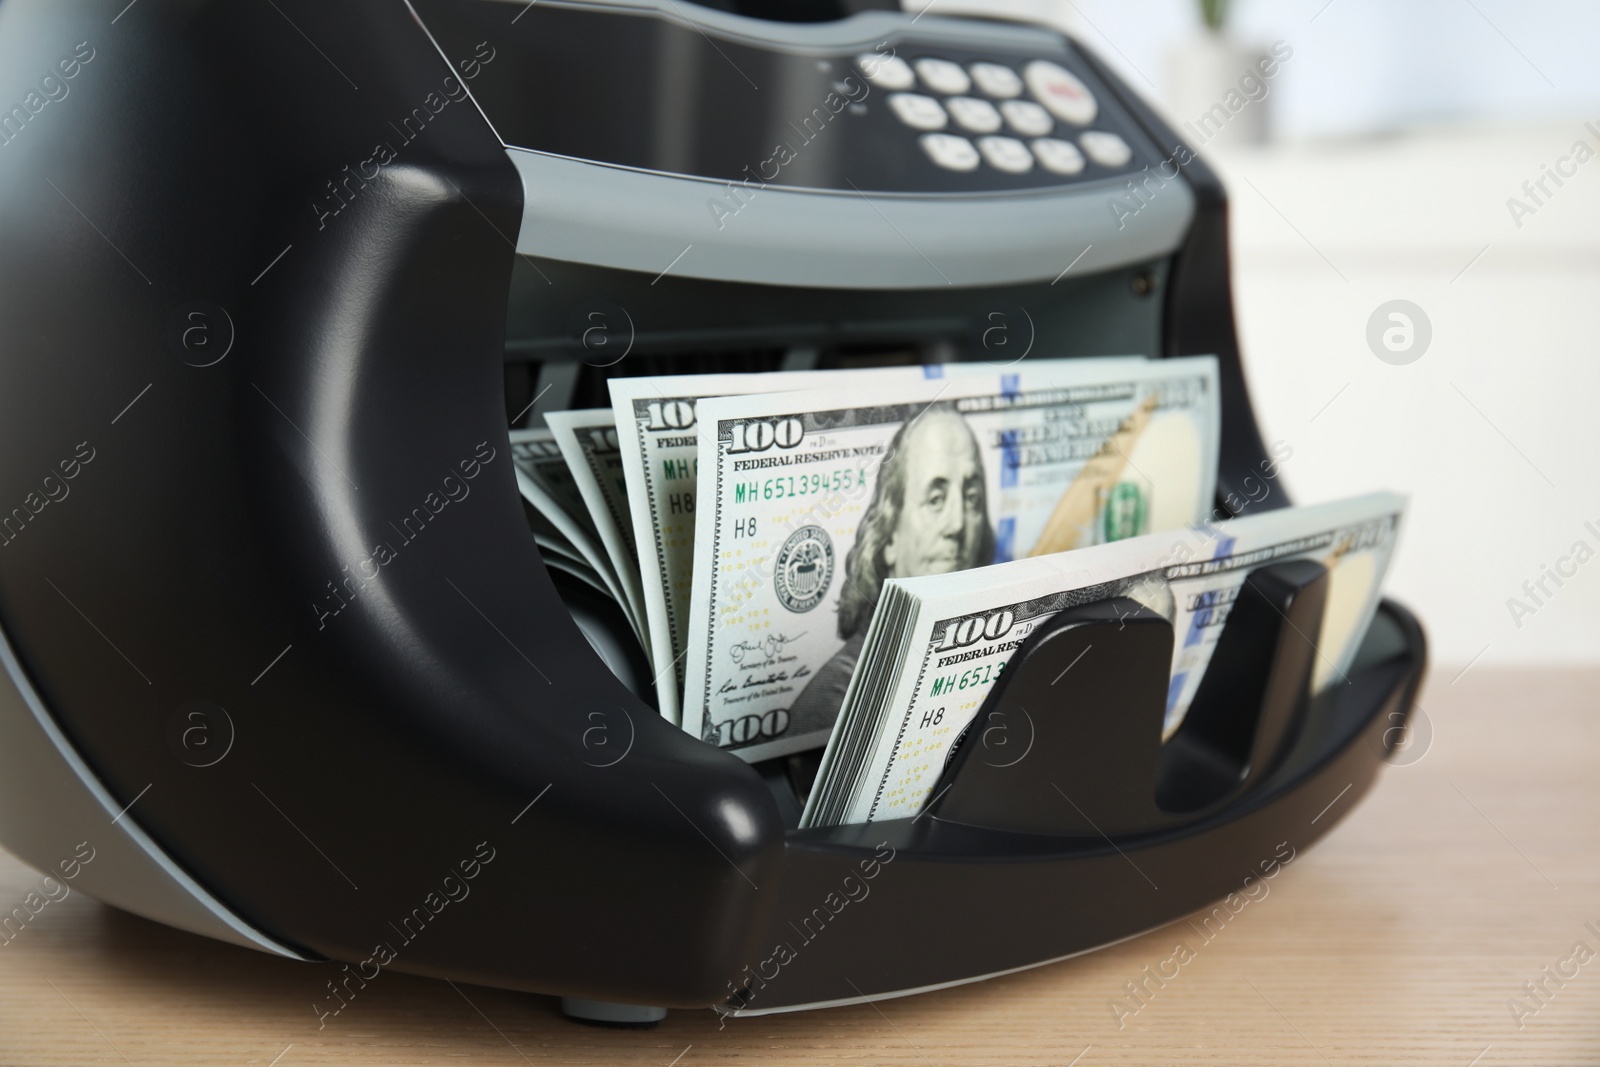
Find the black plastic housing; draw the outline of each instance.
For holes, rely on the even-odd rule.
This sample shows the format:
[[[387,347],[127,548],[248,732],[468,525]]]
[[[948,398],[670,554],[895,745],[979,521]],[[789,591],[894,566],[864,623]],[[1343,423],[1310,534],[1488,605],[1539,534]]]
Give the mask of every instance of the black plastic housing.
[[[1226,892],[1282,840],[1303,847],[1334,822],[1311,819],[1348,782],[1359,797],[1383,760],[1383,730],[1408,709],[1426,656],[1420,629],[1402,609],[1386,605],[1351,683],[1306,708],[1288,699],[1302,661],[1278,631],[1240,624],[1238,666],[1219,672],[1177,769],[1165,767],[1145,698],[1074,680],[1073,700],[1102,709],[1101,727],[1140,732],[1137,745],[1102,736],[1074,757],[1059,743],[1018,764],[1018,775],[1058,774],[994,792],[970,742],[951,769],[950,790],[921,821],[792,832],[758,771],[667,724],[607,670],[571,620],[528,533],[511,468],[504,380],[505,323],[524,189],[501,144],[472,107],[449,106],[333,218],[325,212],[329,187],[450,71],[404,5],[390,0],[224,2],[7,0],[0,4],[0,100],[14,100],[81,41],[94,53],[72,85],[0,150],[0,506],[7,515],[68,459],[80,463],[69,496],[29,513],[0,546],[0,621],[29,679],[85,763],[165,852],[245,921],[306,955],[356,963],[390,942],[400,971],[516,989],[637,1004],[763,1010],[923,987],[1045,961],[1154,927]],[[1228,282],[1225,198],[1198,160],[1182,168],[1202,205],[1185,248],[1167,265],[1161,354],[1219,353],[1226,393],[1222,486],[1242,498],[1264,458],[1238,362]],[[743,977],[883,841],[896,851],[873,884],[873,905],[849,909],[766,988]],[[226,760],[196,768],[173,751],[173,719],[195,700],[225,707],[237,734]],[[1025,649],[1005,694],[1060,673],[1060,650],[1106,619],[1085,608]],[[1105,638],[1128,678],[1165,686],[1161,626],[1145,618]],[[478,859],[471,897],[410,938],[399,930],[447,874]],[[1102,783],[1040,823],[1038,783],[1080,773],[1087,752],[1100,752]],[[926,955],[883,950],[940,915]],[[1160,145],[1177,141],[1135,97],[1121,94]],[[1244,741],[1226,734],[1234,709],[1262,725]],[[945,924],[954,900],[971,922]]]

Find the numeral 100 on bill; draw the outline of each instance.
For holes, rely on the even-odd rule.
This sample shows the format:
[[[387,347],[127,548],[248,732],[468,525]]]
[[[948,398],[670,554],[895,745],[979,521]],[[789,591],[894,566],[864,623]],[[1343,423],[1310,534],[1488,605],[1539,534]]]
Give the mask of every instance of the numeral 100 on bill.
[[[1014,612],[1008,608],[986,616],[978,616],[946,623],[937,651],[943,651],[969,646],[977,642],[980,638],[994,640],[1002,637],[1010,631],[1014,622]]]

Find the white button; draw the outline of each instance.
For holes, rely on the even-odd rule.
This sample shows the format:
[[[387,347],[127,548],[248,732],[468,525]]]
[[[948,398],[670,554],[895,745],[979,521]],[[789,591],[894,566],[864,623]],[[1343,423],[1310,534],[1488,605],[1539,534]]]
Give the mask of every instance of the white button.
[[[1002,121],[1000,115],[993,105],[983,100],[970,97],[954,97],[947,100],[945,104],[951,116],[957,124],[968,130],[979,133],[991,133],[999,129]]]
[[[937,100],[920,94],[904,93],[895,93],[888,96],[888,102],[902,122],[916,129],[925,130],[940,130],[946,125],[947,117],[944,109]]]
[[[1069,142],[1053,138],[1040,138],[1032,143],[1034,153],[1043,167],[1055,173],[1065,175],[1074,175],[1079,173],[1087,166],[1084,156],[1077,146]]]
[[[1010,68],[994,63],[975,63],[969,68],[972,78],[982,92],[991,97],[1005,99],[1016,97],[1022,92],[1023,84],[1018,74]]]
[[[1022,142],[1010,137],[996,136],[982,137],[978,142],[978,146],[984,157],[995,168],[1009,173],[1020,174],[1029,171],[1033,165],[1033,158],[1028,149]]]
[[[855,58],[856,65],[871,84],[886,90],[901,90],[910,88],[914,84],[915,76],[910,66],[903,60],[897,57],[881,55],[877,53],[864,53]]]
[[[1049,113],[1038,104],[1028,101],[1006,101],[1000,105],[1000,110],[1011,127],[1016,131],[1026,136],[1040,136],[1049,133],[1054,125]]]
[[[921,140],[924,149],[930,158],[938,165],[947,169],[958,171],[971,171],[977,167],[980,159],[979,154],[970,141],[963,137],[949,134],[936,133],[924,135]]]
[[[1114,168],[1121,167],[1128,163],[1133,155],[1131,149],[1121,137],[1114,133],[1099,131],[1089,131],[1081,135],[1079,139],[1083,149],[1092,160],[1105,166]]]
[[[916,70],[926,87],[942,94],[953,95],[967,92],[970,87],[970,78],[960,65],[946,60],[927,58],[916,61]]]
[[[1045,61],[1034,61],[1024,69],[1023,76],[1031,93],[1058,118],[1076,125],[1088,125],[1094,120],[1098,112],[1097,102],[1087,86],[1073,74],[1056,64]]]

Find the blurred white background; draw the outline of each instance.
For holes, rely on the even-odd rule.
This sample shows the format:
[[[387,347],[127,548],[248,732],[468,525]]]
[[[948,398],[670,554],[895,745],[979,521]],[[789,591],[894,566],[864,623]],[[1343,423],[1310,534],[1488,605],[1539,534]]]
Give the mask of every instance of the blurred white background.
[[[1265,437],[1294,446],[1284,477],[1296,499],[1307,503],[1381,487],[1411,493],[1411,516],[1388,588],[1423,616],[1437,662],[1454,676],[1472,664],[1600,661],[1600,218],[1600,157],[1578,164],[1576,142],[1600,155],[1600,3],[1557,0],[1239,0],[1230,7],[1221,38],[1260,51],[1280,40],[1292,48],[1263,103],[1272,135],[1262,144],[1211,142],[1202,153],[1224,175],[1232,199],[1236,302],[1247,372]],[[1206,104],[1179,100],[1172,68],[1180,53],[1215,47],[1194,0],[936,0],[931,11],[1005,12],[1060,25],[1101,56],[1178,124],[1197,121]],[[1382,362],[1367,342],[1368,321],[1379,306],[1399,298],[1419,305],[1431,325],[1431,344],[1406,366]],[[1560,164],[1562,185],[1545,175]],[[1573,577],[1544,577],[1558,566]]]

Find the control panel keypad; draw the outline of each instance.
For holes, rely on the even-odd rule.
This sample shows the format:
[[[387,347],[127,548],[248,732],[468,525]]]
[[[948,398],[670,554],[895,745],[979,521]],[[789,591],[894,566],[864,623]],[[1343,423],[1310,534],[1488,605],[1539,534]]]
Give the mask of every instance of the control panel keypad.
[[[945,106],[957,125],[964,129],[976,133],[985,134],[997,132],[1002,124],[1001,115],[992,104],[985,100],[969,97],[952,97],[945,102]]]
[[[979,62],[971,65],[969,72],[978,89],[987,96],[997,99],[1010,99],[1020,95],[1024,87],[1022,79],[1012,68],[995,63]]]
[[[975,170],[980,162],[979,152],[968,138],[950,134],[932,133],[923,136],[920,141],[926,153],[935,164],[949,170],[965,172]]]
[[[865,53],[856,57],[855,64],[870,84],[883,90],[894,91],[909,89],[915,84],[916,78],[911,66],[899,57],[882,55],[875,53]]]
[[[1115,168],[1126,165],[1132,158],[1132,150],[1124,139],[1114,133],[1102,131],[1088,131],[1081,135],[1079,141],[1083,149],[1092,160],[1105,166]]]
[[[978,147],[985,160],[992,166],[1007,173],[1019,174],[1028,172],[1033,166],[1034,158],[1028,147],[1022,142],[1014,138],[1003,136],[986,136],[979,140]]]
[[[1008,124],[1015,132],[1027,136],[1042,136],[1050,133],[1054,125],[1051,115],[1040,105],[1031,101],[1022,100],[1006,101],[999,106]]]
[[[1032,149],[1041,166],[1053,173],[1068,176],[1079,174],[1085,169],[1086,161],[1083,153],[1074,143],[1059,139],[1046,137],[1035,139],[1032,143]]]
[[[947,114],[943,106],[935,98],[915,93],[894,93],[889,96],[888,103],[902,122],[914,129],[927,131],[944,129],[948,121]]]
[[[930,90],[941,94],[956,95],[965,93],[971,88],[971,81],[965,69],[958,64],[947,60],[930,58],[916,60],[915,67],[917,74],[925,87]]]
[[[910,61],[891,55],[865,53],[856,57],[855,64],[873,87],[888,91],[887,105],[902,125],[919,132],[921,149],[934,165],[950,171],[971,172],[985,165],[1003,174],[1023,175],[1037,167],[1053,176],[1072,177],[1083,173],[1091,163],[1110,170],[1125,169],[1133,160],[1134,150],[1118,132],[1090,128],[1101,115],[1100,103],[1086,82],[1063,66],[1047,60],[1015,61],[1014,65],[987,59],[964,64],[936,56],[919,56]]]
[[[1057,64],[1042,60],[1028,63],[1023,72],[1023,78],[1031,94],[1058,119],[1077,126],[1089,126],[1098,115],[1098,102],[1087,86],[1073,74]]]

